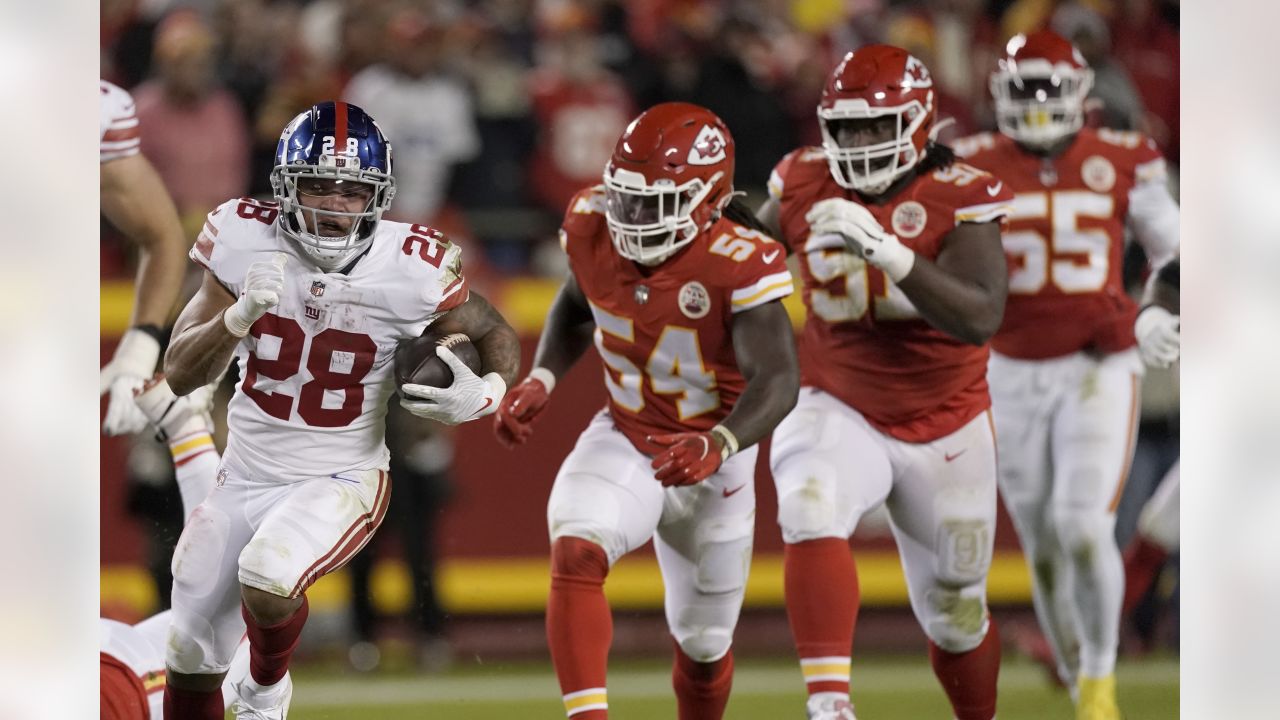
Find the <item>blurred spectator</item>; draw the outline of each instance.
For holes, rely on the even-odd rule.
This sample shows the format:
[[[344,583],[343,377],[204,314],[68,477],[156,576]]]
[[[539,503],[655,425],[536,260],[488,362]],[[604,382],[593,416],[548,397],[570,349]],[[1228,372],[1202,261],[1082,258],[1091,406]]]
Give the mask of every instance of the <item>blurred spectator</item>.
[[[398,220],[440,225],[439,217],[448,197],[454,164],[472,159],[480,149],[471,100],[462,83],[444,72],[445,44],[449,28],[439,19],[411,6],[395,12],[386,28],[387,60],[359,71],[345,88],[344,99],[359,106],[374,117],[391,141],[395,155],[396,198],[388,217]]]
[[[1165,151],[1166,155],[1176,163],[1179,156],[1180,56],[1178,31],[1176,25],[1177,3],[1166,0],[1123,0],[1120,11],[1113,22],[1115,56],[1129,71],[1147,109],[1146,130]]]
[[[604,67],[599,39],[594,32],[594,18],[577,5],[567,5],[544,17],[538,51],[538,66],[531,77],[529,90],[538,127],[538,134],[527,178],[532,196],[542,208],[558,217],[572,197],[582,187],[600,183],[604,168],[619,137],[634,113],[633,99],[623,81]]]
[[[349,649],[348,658],[353,668],[362,671],[375,670],[381,660],[378,648],[378,617],[373,604],[371,577],[378,549],[389,536],[390,526],[398,527],[403,558],[411,579],[412,603],[408,616],[419,668],[429,671],[441,671],[450,664],[452,654],[445,634],[447,617],[439,602],[436,579],[436,533],[439,518],[452,493],[449,471],[453,455],[452,440],[438,425],[424,423],[410,416],[393,402],[388,411],[386,441],[391,452],[390,472],[394,486],[395,502],[391,503],[382,530],[350,563],[355,641]]]
[[[229,198],[245,195],[248,185],[249,140],[242,110],[234,96],[217,81],[215,74],[215,38],[206,24],[192,11],[178,11],[168,15],[157,28],[153,53],[155,76],[133,91],[143,132],[142,151],[155,166],[173,198],[188,237],[194,237],[208,212]]]
[[[1051,29],[1071,41],[1080,51],[1094,72],[1094,84],[1088,98],[1102,102],[1097,112],[1102,126],[1124,130],[1146,130],[1145,114],[1139,94],[1126,70],[1110,56],[1111,46],[1110,30],[1102,15],[1080,2],[1066,2],[1057,7],[1050,23]]]

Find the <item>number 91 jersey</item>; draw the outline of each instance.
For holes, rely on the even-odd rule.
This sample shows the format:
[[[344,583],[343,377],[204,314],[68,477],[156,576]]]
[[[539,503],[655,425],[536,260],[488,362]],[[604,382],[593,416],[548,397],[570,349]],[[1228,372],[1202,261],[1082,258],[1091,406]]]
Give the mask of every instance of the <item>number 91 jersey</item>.
[[[995,176],[960,162],[943,169],[921,172],[882,204],[863,203],[855,192],[843,190],[831,177],[825,155],[820,148],[801,148],[782,158],[769,179],[769,194],[779,202],[779,219],[785,241],[799,255],[807,317],[799,348],[803,386],[820,388],[859,412],[878,430],[905,442],[928,442],[955,432],[990,405],[986,375],[988,347],[968,344],[928,325],[903,292],[882,273],[849,250],[841,236],[812,234],[805,216],[816,202],[836,196],[862,203],[884,229],[923,258],[936,259],[945,237],[960,223],[1000,222],[1008,213],[1012,195]]]
[[[674,256],[652,268],[643,269],[616,253],[606,226],[603,189],[599,186],[579,192],[570,203],[559,235],[575,277],[589,304],[596,326],[594,341],[602,360],[612,422],[640,452],[651,455],[659,450],[645,439],[648,435],[708,430],[728,415],[746,384],[737,366],[732,337],[733,315],[791,294],[794,285],[785,264],[786,248],[769,237],[722,218]]]
[[[233,295],[239,297],[249,265],[282,252],[288,257],[280,303],[256,322],[234,351],[242,379],[228,407],[229,436],[224,460],[254,478],[270,482],[291,482],[361,469],[387,468],[389,455],[384,443],[384,418],[388,399],[394,390],[393,356],[398,342],[419,336],[440,315],[466,301],[469,292],[461,270],[461,250],[433,228],[381,220],[369,248],[348,274],[322,272],[277,231],[278,205],[240,198],[226,202],[210,214],[189,255]]]

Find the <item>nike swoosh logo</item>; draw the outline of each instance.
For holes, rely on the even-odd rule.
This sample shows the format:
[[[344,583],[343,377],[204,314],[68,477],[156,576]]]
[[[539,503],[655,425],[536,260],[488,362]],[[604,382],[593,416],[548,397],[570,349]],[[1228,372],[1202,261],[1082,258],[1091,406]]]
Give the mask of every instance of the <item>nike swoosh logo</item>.
[[[767,253],[762,254],[762,258],[767,264],[772,262],[778,255],[782,251],[778,250],[774,250],[773,252]]]
[[[944,453],[944,457],[945,461],[949,463],[965,453],[967,449],[958,452],[954,454]]]
[[[986,188],[986,191],[989,196],[994,197],[997,195],[1002,187],[1002,180],[994,186],[990,186]]]
[[[747,484],[745,483],[732,490],[730,490],[727,488],[722,489],[723,497],[728,498],[745,488]]]
[[[493,404],[493,398],[489,397],[491,398],[486,398],[485,404],[474,413],[472,417],[474,417],[478,415],[485,410],[491,405]]]

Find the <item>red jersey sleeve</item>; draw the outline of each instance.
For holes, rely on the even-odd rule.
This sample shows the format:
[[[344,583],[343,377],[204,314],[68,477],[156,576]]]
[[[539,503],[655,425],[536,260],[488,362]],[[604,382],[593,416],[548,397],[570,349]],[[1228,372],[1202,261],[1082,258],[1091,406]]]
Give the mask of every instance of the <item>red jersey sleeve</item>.
[[[958,162],[935,174],[935,178],[954,185],[955,201],[954,224],[998,222],[1004,227],[1012,210],[1013,193],[1007,185],[990,173],[963,162]]]
[[[732,232],[723,232],[715,237],[710,248],[711,253],[729,258],[732,264],[730,271],[731,283],[730,294],[731,310],[735,314],[787,296],[794,292],[794,283],[785,261],[787,253],[781,243],[759,232],[732,223]]]

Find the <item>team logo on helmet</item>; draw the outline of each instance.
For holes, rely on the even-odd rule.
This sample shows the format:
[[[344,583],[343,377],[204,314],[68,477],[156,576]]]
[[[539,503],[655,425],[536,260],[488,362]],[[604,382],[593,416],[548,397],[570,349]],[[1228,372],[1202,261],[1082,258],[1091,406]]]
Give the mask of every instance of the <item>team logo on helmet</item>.
[[[924,89],[933,87],[931,75],[925,65],[918,59],[914,56],[909,55],[905,65],[902,83],[903,87]]]
[[[1086,159],[1082,165],[1081,172],[1083,181],[1087,187],[1096,192],[1105,193],[1109,191],[1114,187],[1116,180],[1116,170],[1110,161],[1100,155],[1093,155]]]
[[[700,319],[709,313],[711,305],[711,298],[704,285],[696,281],[690,281],[681,288],[678,298],[678,302],[681,312],[690,319]]]
[[[704,125],[691,147],[687,159],[688,164],[697,165],[712,165],[725,160],[726,156],[725,150],[726,144],[724,137],[718,129],[709,125]]]
[[[923,205],[915,201],[908,201],[897,206],[892,214],[891,222],[894,232],[901,237],[912,238],[919,236],[923,231],[927,222],[927,212]]]

